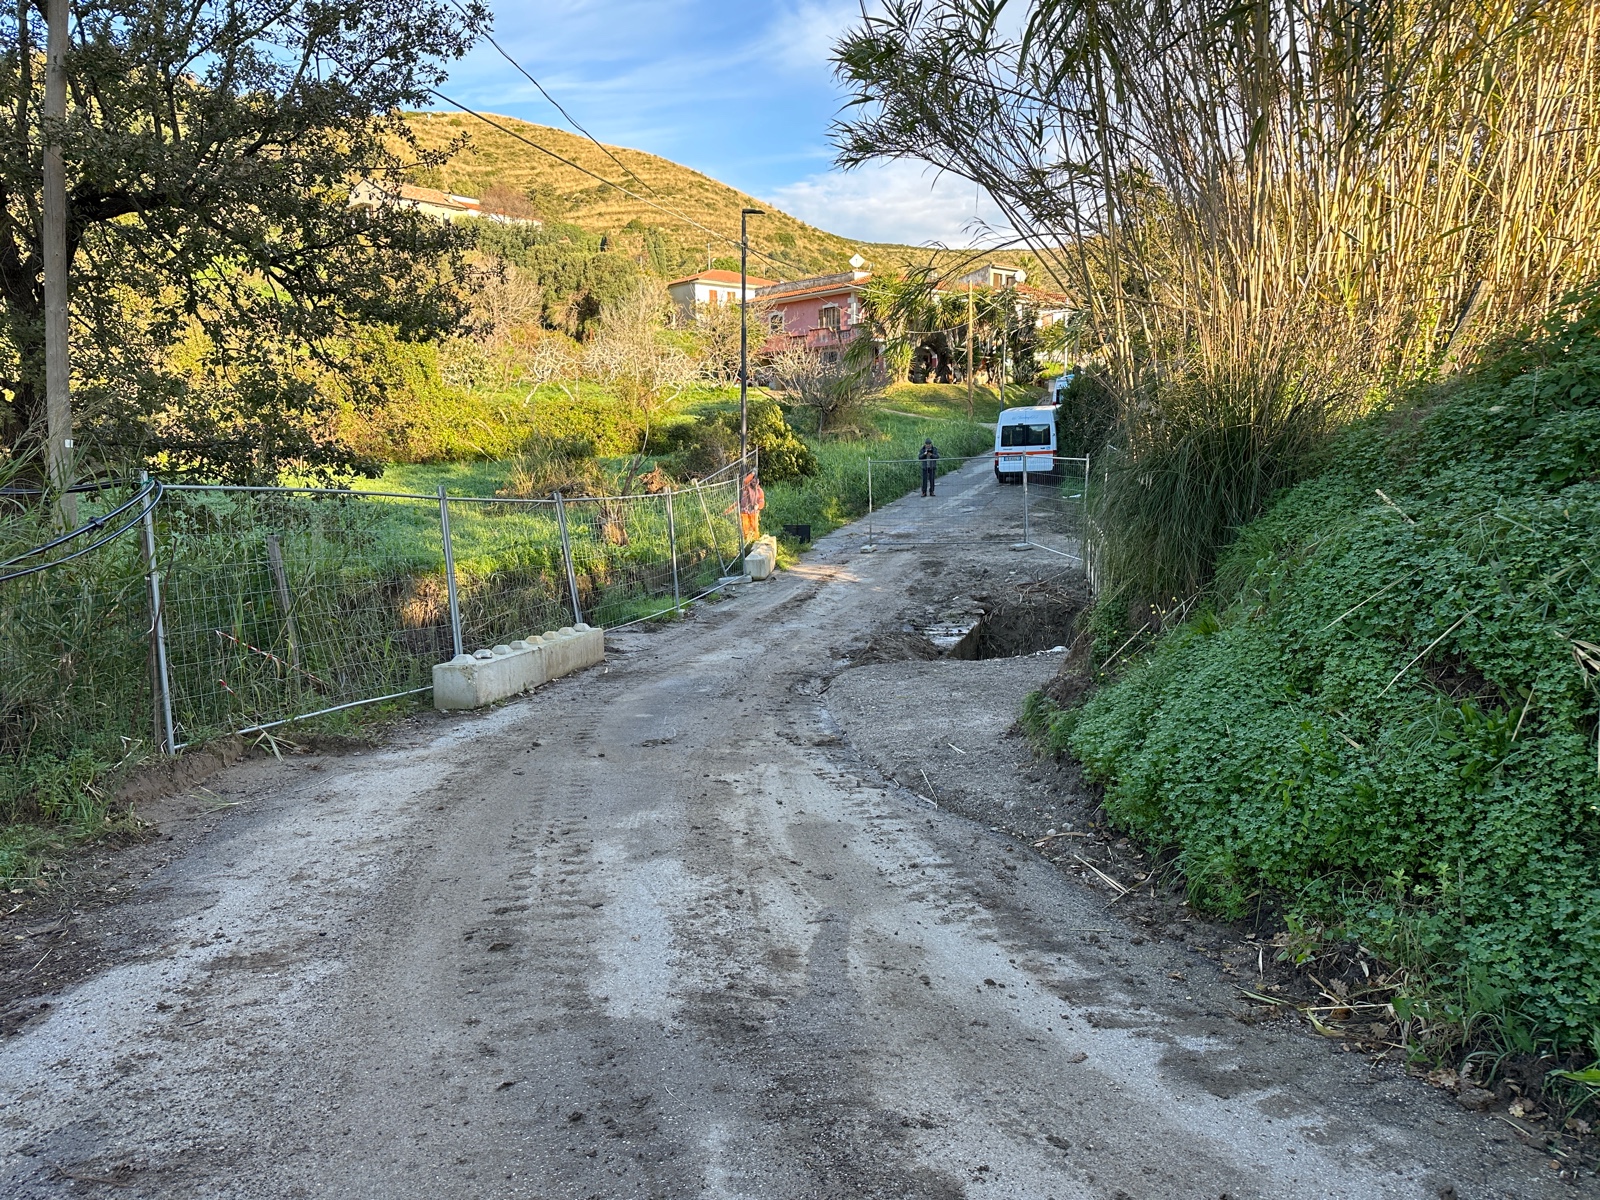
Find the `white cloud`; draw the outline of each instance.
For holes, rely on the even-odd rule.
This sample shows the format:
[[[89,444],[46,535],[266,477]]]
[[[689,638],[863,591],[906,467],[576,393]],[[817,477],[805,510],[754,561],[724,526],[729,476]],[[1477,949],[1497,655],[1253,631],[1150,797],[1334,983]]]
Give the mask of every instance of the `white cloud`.
[[[937,176],[931,167],[905,160],[869,165],[849,172],[835,171],[813,175],[768,191],[771,202],[818,228],[860,241],[964,247],[1001,242],[1011,235],[997,208],[985,194],[975,195],[973,184],[950,175]]]
[[[785,4],[756,41],[748,47],[747,58],[767,70],[776,65],[798,73],[828,75],[831,71],[831,60],[835,43],[861,20],[861,6],[853,0],[799,0],[798,4]]]

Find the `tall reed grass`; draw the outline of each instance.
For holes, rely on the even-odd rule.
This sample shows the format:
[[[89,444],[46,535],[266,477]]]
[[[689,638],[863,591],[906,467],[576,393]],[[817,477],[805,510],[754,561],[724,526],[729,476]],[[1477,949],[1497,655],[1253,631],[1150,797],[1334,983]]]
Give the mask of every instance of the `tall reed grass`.
[[[846,164],[884,157],[916,157],[981,184],[1083,315],[1077,352],[1105,374],[1125,470],[1098,510],[1114,584],[1156,597],[1197,587],[1228,532],[1293,475],[1307,444],[1404,382],[1453,370],[1489,340],[1536,321],[1600,268],[1600,5],[1580,0],[1032,0],[1018,21],[1002,21],[976,0],[893,0],[839,44],[836,61],[858,104],[836,135]]]

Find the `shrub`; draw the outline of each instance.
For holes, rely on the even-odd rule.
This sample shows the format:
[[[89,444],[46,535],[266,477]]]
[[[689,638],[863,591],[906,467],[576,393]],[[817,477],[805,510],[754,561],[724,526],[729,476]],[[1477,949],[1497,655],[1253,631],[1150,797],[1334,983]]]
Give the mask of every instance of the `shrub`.
[[[596,458],[594,442],[584,437],[540,437],[532,440],[527,451],[513,460],[506,484],[496,491],[496,495],[520,499],[547,498],[557,491],[568,497],[600,496],[609,494],[613,490],[604,470]]]
[[[1575,1047],[1600,1029],[1600,760],[1596,737],[1600,644],[1600,305],[1591,294],[1541,334],[1504,347],[1472,374],[1359,423],[1336,439],[1323,471],[1291,490],[1243,533],[1220,564],[1213,605],[1164,635],[1149,655],[1075,711],[1034,710],[1056,748],[1070,748],[1106,787],[1105,807],[1117,823],[1176,849],[1195,900],[1236,915],[1263,889],[1287,896],[1292,918],[1358,939],[1418,968],[1433,991],[1493,1004],[1558,1046]]]
[[[868,354],[872,343],[867,339],[858,337],[845,352],[831,361],[825,360],[819,352],[801,348],[782,351],[770,357],[765,369],[775,388],[785,394],[791,403],[809,408],[815,413],[815,430],[819,435],[851,425],[869,399],[881,390]]]
[[[1140,401],[1123,412],[1115,433],[1121,444],[1117,451],[1100,455],[1099,486],[1091,491],[1090,504],[1099,536],[1100,569],[1112,592],[1126,600],[1164,606],[1193,596],[1209,583],[1217,557],[1242,525],[1256,517],[1279,489],[1298,481],[1309,458],[1343,417],[1343,397],[1321,393],[1311,382],[1261,368],[1210,374],[1179,372],[1149,383]],[[1102,416],[1103,389],[1088,381],[1068,402],[1074,437],[1094,430]]]
[[[767,483],[797,480],[816,473],[817,455],[795,433],[786,420],[782,407],[770,395],[751,393],[747,406],[749,444],[758,451],[762,480]],[[677,426],[673,432],[671,444],[682,451],[684,469],[693,476],[705,476],[735,461],[739,450],[739,414],[737,410],[721,409],[692,424]]]

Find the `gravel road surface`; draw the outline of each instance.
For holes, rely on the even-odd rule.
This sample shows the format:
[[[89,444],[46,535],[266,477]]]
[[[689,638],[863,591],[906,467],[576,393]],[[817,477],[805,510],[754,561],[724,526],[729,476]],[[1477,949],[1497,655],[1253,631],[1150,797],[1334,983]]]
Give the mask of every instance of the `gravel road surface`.
[[[1020,489],[999,488],[979,464],[945,480],[936,499],[905,498],[879,517],[877,553],[861,554],[859,528],[825,538],[799,568],[662,630],[616,635],[606,664],[483,715],[411,720],[378,752],[247,761],[155,815],[171,840],[128,851],[119,904],[83,906],[58,936],[94,953],[94,968],[42,995],[12,988],[10,1033],[0,1044],[0,1195],[15,1197],[813,1198],[1027,1198],[1033,1200],[1528,1198],[1574,1194],[1500,1122],[1457,1110],[1444,1095],[1291,1028],[1241,1025],[1238,991],[1207,963],[1123,925],[1120,909],[1017,841],[935,804],[941,768],[902,750],[942,739],[969,801],[992,770],[997,796],[1020,795],[1026,747],[1004,734],[1023,695],[1052,672],[1052,657],[850,670],[849,646],[976,576],[997,580],[1061,571],[1061,559],[1010,550]]]

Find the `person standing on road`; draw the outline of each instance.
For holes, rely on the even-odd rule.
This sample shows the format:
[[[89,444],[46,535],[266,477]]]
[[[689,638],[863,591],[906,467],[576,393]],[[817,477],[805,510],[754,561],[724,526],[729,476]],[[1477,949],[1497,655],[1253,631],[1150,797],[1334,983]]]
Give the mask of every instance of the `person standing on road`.
[[[764,492],[760,485],[755,472],[751,471],[744,476],[740,493],[740,515],[741,531],[746,547],[760,536],[760,512],[764,506]]]
[[[922,497],[934,496],[939,452],[930,439],[926,439],[918,455],[921,466]]]

